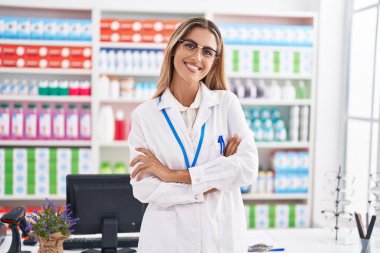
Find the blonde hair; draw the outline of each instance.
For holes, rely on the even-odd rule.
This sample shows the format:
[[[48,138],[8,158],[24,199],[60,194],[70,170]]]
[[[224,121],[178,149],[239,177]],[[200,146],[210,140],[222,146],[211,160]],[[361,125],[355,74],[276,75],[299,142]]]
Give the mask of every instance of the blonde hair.
[[[198,27],[207,29],[214,34],[215,38],[216,38],[218,55],[215,59],[211,68],[208,73],[202,80],[209,89],[214,90],[228,90],[228,86],[226,81],[224,65],[224,47],[222,37],[220,32],[216,25],[211,21],[201,17],[194,17],[186,20],[175,30],[170,39],[167,46],[163,60],[159,78],[156,91],[153,98],[159,97],[171,83],[174,70],[174,58],[173,56],[178,44],[178,40],[186,36],[193,28]]]

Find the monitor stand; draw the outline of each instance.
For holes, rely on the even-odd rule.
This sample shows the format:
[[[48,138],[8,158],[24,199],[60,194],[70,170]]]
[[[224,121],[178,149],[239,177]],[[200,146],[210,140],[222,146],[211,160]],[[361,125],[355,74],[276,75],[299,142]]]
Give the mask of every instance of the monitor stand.
[[[101,251],[93,249],[89,249],[81,253],[98,253],[100,252],[103,253],[135,253],[136,251],[132,249],[128,248],[117,249],[117,244],[118,240],[117,236],[118,226],[118,221],[116,217],[103,217],[102,222],[102,247]]]

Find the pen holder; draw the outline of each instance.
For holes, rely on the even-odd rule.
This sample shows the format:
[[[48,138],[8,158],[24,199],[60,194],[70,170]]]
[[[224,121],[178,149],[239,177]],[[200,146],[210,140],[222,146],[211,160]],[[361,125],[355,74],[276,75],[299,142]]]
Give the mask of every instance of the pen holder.
[[[370,241],[371,243],[370,239],[360,239],[361,245],[361,253],[368,253],[372,252],[370,250],[371,247],[370,246]]]

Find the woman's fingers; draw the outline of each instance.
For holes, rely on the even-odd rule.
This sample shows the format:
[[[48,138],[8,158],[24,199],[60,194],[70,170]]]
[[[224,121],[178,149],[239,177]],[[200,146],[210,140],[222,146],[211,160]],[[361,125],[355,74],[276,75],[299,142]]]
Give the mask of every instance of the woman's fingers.
[[[137,175],[142,171],[148,167],[146,164],[141,164],[137,166],[133,171],[130,177],[133,178],[137,176],[135,175]]]
[[[230,156],[232,153],[233,155],[232,150],[232,146],[233,146],[236,141],[237,143],[237,137],[238,139],[237,135],[234,135],[228,142],[226,146],[224,155],[226,156]]]
[[[143,155],[140,155],[136,156],[130,163],[131,168],[133,166],[137,163],[139,162],[143,162],[147,157]]]
[[[230,155],[232,155],[236,153],[239,145],[241,141],[242,140],[238,137],[237,136],[237,140],[232,143],[230,153],[231,151]]]
[[[145,154],[146,156],[150,158],[154,158],[154,159],[156,158],[150,150],[145,148],[136,148],[136,150],[140,152]]]

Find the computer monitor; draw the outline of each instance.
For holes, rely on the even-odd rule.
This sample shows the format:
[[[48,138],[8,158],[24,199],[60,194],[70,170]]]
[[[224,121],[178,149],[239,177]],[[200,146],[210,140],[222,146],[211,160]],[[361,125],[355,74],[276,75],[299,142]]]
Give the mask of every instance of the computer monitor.
[[[95,175],[68,175],[66,179],[67,185],[67,193],[66,198],[67,204],[71,204],[72,216],[79,219],[77,224],[73,226],[74,234],[93,234],[102,233],[102,252],[106,249],[116,250],[117,246],[117,233],[139,232],[146,205],[134,198],[129,175]]]

